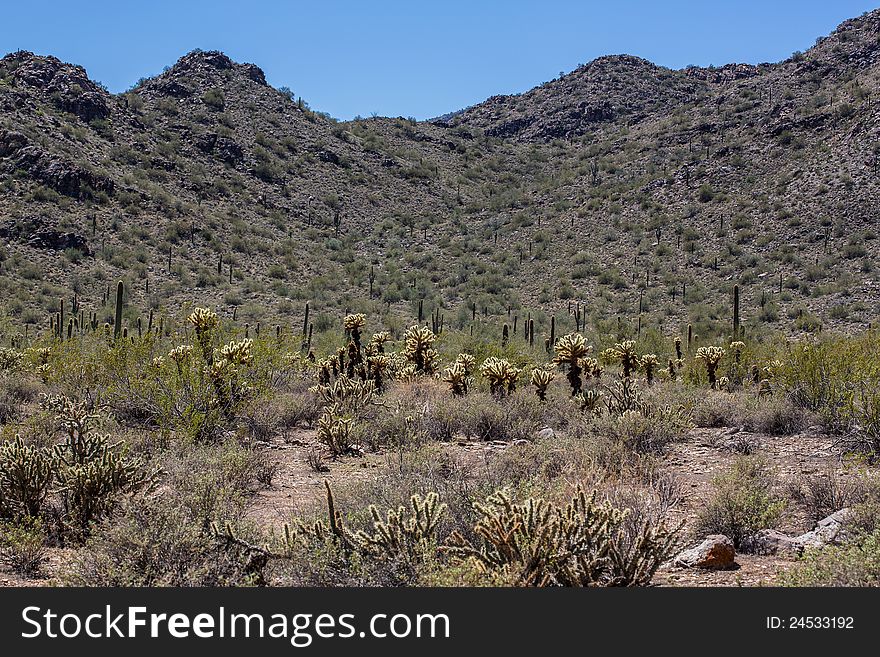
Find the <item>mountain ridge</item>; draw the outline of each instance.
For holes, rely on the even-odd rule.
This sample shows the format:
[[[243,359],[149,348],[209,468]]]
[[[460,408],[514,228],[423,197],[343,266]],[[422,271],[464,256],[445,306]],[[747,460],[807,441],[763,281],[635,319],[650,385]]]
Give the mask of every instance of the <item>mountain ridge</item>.
[[[550,314],[564,314],[572,302],[588,304],[595,330],[626,332],[637,324],[692,323],[708,334],[723,329],[733,282],[741,284],[752,329],[814,330],[820,324],[850,331],[873,321],[878,289],[874,224],[878,133],[873,95],[878,88],[880,10],[846,22],[812,48],[779,63],[671,70],[632,56],[603,56],[563,77],[515,96],[494,96],[445,120],[417,122],[386,118],[336,122],[268,85],[261,69],[214,51],[188,53],[166,71],[121,94],[110,94],[78,67],[53,58],[17,52],[0,59],[0,234],[4,238],[0,279],[14,321],[42,325],[44,314],[75,293],[108,319],[106,281],[121,277],[129,282],[130,322],[148,309],[166,312],[197,300],[249,321],[287,321],[307,300],[325,321],[345,310],[368,308],[393,326],[411,316],[418,303],[450,313],[457,325],[468,325],[478,308],[490,322],[502,321],[510,311],[531,312],[544,327]]]

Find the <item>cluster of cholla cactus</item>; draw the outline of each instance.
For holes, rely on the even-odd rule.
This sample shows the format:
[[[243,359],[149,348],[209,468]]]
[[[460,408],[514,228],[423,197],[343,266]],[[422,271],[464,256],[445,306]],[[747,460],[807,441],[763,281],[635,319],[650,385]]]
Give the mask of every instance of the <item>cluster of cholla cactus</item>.
[[[535,392],[537,396],[541,401],[545,401],[548,388],[554,377],[553,365],[552,363],[547,366],[534,368],[531,372],[530,382],[535,388]]]
[[[310,523],[297,519],[285,526],[277,542],[279,547],[268,547],[260,550],[268,557],[289,557],[295,554],[294,547],[299,544],[312,548],[332,546],[340,549],[347,554],[357,554],[360,558],[390,562],[407,571],[404,575],[412,575],[416,567],[433,556],[439,542],[438,533],[447,510],[446,504],[440,502],[439,495],[431,491],[423,498],[416,494],[411,497],[408,507],[400,506],[396,509],[388,509],[384,515],[374,506],[368,507],[372,520],[372,531],[363,530],[353,531],[346,526],[343,513],[337,508],[336,501],[329,483],[325,481],[327,504],[327,521],[320,520]],[[233,535],[227,528],[227,536]]]
[[[704,346],[698,348],[697,352],[695,357],[704,362],[706,369],[708,380],[712,389],[717,388],[717,372],[718,366],[725,355],[725,351],[722,347],[716,346]]]
[[[463,396],[467,394],[476,365],[476,359],[472,355],[463,353],[458,355],[456,361],[449,367],[445,369],[442,377],[442,381],[448,384],[453,395],[458,396]]]
[[[479,570],[514,579],[517,584],[527,586],[632,586],[648,584],[661,564],[671,556],[675,547],[675,533],[661,524],[647,522],[637,527],[633,536],[626,520],[628,514],[607,502],[597,503],[595,493],[588,495],[579,487],[570,502],[563,509],[542,499],[530,498],[522,503],[515,503],[507,491],[497,491],[483,503],[475,503],[474,507],[480,517],[474,528],[477,545],[456,530],[442,549],[453,558],[473,563]]]
[[[558,340],[554,346],[555,354],[552,362],[557,365],[568,367],[567,378],[572,391],[572,396],[575,396],[581,392],[582,386],[581,374],[583,370],[584,360],[592,350],[592,346],[588,345],[584,337],[578,333],[572,333],[564,336]]]
[[[409,362],[413,364],[417,374],[432,375],[436,373],[440,362],[439,354],[432,346],[436,339],[435,333],[425,326],[414,325],[407,330],[404,335],[405,346],[404,355]]]
[[[53,446],[26,445],[19,437],[0,446],[0,517],[25,518],[45,517],[60,524],[59,529],[81,536],[88,532],[92,524],[110,513],[118,501],[118,494],[140,492],[153,485],[159,473],[146,468],[139,459],[128,457],[119,442],[111,442],[110,437],[96,432],[95,427],[100,417],[91,404],[61,396],[44,396],[41,405],[53,414],[64,437],[63,441]],[[47,508],[51,500],[56,506]]]
[[[497,397],[502,397],[506,394],[515,392],[517,381],[521,370],[505,359],[494,357],[489,357],[482,364],[480,368],[481,374],[489,381],[490,393]]]

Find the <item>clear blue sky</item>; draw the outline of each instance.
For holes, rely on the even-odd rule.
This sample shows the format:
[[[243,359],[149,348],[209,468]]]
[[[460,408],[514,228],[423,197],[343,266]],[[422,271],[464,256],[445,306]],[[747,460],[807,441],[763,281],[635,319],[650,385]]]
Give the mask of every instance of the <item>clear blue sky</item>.
[[[101,81],[113,92],[125,90],[141,77],[154,75],[194,48],[222,50],[237,61],[259,64],[273,86],[288,86],[314,108],[344,119],[372,114],[429,118],[476,103],[493,94],[521,92],[604,54],[634,54],[671,68],[737,62],[756,63],[784,59],[796,50],[805,50],[844,20],[874,8],[880,1],[836,0],[685,0],[523,1],[438,0],[431,2],[384,0],[235,1],[167,0],[64,1],[10,0],[3,2],[0,47],[3,53],[23,48],[83,65],[93,79]]]

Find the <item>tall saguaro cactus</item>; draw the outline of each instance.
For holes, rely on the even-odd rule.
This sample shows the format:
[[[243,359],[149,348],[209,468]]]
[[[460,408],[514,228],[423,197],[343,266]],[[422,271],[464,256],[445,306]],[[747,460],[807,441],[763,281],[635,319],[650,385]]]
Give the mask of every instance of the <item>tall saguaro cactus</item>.
[[[733,336],[734,340],[738,340],[740,335],[740,299],[739,286],[734,284],[734,298],[733,321]]]
[[[115,308],[114,331],[114,339],[118,339],[120,337],[122,330],[122,313],[123,307],[124,285],[121,279],[117,284]]]

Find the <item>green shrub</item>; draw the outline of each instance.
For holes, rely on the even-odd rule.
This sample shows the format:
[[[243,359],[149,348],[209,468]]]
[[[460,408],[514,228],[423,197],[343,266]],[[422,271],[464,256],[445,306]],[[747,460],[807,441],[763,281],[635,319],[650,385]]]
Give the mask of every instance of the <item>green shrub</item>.
[[[139,500],[127,505],[110,521],[105,523],[88,540],[82,550],[77,552],[60,577],[65,584],[79,586],[243,586],[263,583],[265,576],[260,563],[239,546],[225,544],[210,533],[187,508],[174,500],[163,496],[153,500]]]
[[[840,546],[830,546],[815,550],[808,550],[801,561],[790,571],[779,576],[779,583],[785,586],[808,587],[818,586],[827,587],[873,587],[880,586],[880,529],[870,534]]]
[[[767,465],[761,458],[741,456],[737,458],[732,467],[713,479],[714,493],[702,508],[698,515],[695,533],[701,536],[712,534],[722,534],[730,538],[738,550],[747,546],[747,539],[762,529],[774,527],[779,518],[785,502],[774,493],[775,477]]]
[[[47,537],[41,521],[37,518],[25,518],[15,522],[0,522],[0,561],[14,572],[25,577],[32,577],[39,574],[42,565],[46,559],[45,548]]]

